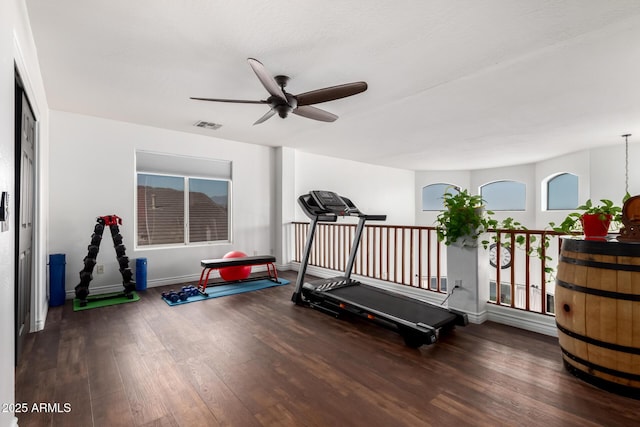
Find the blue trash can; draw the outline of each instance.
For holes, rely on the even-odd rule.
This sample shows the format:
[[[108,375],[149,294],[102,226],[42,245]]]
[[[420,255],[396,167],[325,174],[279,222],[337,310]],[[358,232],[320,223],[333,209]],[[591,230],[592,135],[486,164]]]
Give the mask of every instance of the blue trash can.
[[[63,305],[66,299],[65,280],[65,272],[66,266],[65,254],[50,254],[49,259],[50,283],[50,287],[49,304],[51,307]]]
[[[147,258],[136,258],[136,291],[143,291],[147,289]]]

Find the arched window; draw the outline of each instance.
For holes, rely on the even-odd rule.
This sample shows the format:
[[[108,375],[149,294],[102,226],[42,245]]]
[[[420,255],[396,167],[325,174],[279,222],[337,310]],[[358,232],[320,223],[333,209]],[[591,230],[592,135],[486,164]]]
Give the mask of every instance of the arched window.
[[[569,173],[562,173],[552,177],[547,180],[546,191],[547,195],[546,206],[546,210],[570,210],[575,209],[578,205],[578,178],[576,175]]]
[[[460,188],[452,184],[442,183],[435,183],[423,187],[422,192],[422,211],[439,211],[443,209],[443,195],[447,192],[451,194],[455,194],[459,192]]]
[[[480,193],[485,203],[485,209],[495,211],[523,211],[526,207],[526,187],[524,183],[506,180],[497,181],[483,185],[480,189]]]

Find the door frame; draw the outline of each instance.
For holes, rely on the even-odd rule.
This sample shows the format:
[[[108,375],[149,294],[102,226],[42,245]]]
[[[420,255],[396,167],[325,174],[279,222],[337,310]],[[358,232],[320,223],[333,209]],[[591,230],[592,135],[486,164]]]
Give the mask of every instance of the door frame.
[[[35,255],[34,251],[35,239],[33,232],[35,217],[35,176],[36,154],[35,150],[36,136],[35,130],[37,122],[20,76],[16,69],[15,73],[14,94],[14,165],[13,215],[9,217],[9,223],[14,229],[14,245],[15,249],[14,262],[14,295],[15,363],[18,364],[26,335],[31,331],[32,312],[34,305],[31,295],[35,287],[34,272],[34,263]],[[32,166],[23,171],[23,167],[29,166],[23,161],[24,146],[23,129],[25,124],[24,120],[26,115],[33,118],[33,145],[28,150],[32,150],[31,158]],[[27,264],[29,270],[26,274],[28,278],[23,284],[20,279],[21,273],[20,261],[23,244],[28,241],[30,253]],[[22,236],[23,217],[30,218],[29,232]],[[21,200],[26,188],[30,200],[25,203]],[[24,292],[28,293],[23,301],[21,296]],[[27,213],[21,210],[22,206],[26,206]],[[26,313],[22,311],[25,306],[29,306]],[[27,330],[22,330],[23,325]],[[26,183],[22,182],[26,177]]]
[[[43,222],[43,206],[45,206],[43,199],[43,181],[42,177],[46,171],[43,167],[46,163],[43,159],[44,152],[42,143],[43,115],[36,96],[33,81],[25,60],[25,56],[15,33],[13,38],[14,56],[14,79],[19,77],[22,83],[23,89],[32,109],[36,122],[35,127],[34,162],[34,207],[33,230],[33,251],[32,272],[33,284],[31,292],[30,315],[30,332],[41,331],[44,327],[48,310],[48,300],[46,264],[46,228]],[[15,198],[11,198],[12,217],[17,210],[14,204]],[[11,226],[15,228],[15,223],[10,216]],[[16,252],[14,256],[14,263],[18,255]],[[18,280],[14,277],[14,283]]]

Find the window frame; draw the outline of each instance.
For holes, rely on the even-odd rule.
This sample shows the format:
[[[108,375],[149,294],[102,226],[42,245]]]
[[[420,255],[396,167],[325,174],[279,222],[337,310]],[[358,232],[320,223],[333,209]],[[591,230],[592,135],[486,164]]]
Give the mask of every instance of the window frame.
[[[444,194],[447,194],[447,189],[451,188],[455,189],[459,194],[460,190],[460,186],[453,184],[442,182],[436,182],[430,184],[424,185],[421,190],[421,212],[438,212],[444,210],[444,205],[441,201],[439,208],[435,209],[425,209],[425,205],[424,192],[427,187],[441,186],[445,186],[442,195],[438,198],[443,201]]]
[[[549,212],[575,210],[579,204],[580,177],[576,174],[569,172],[561,172],[552,175],[546,178],[543,182],[543,201],[544,211],[551,211]],[[575,177],[575,181],[576,185],[575,190],[575,206],[571,208],[549,208],[550,192],[550,184],[555,180],[562,176],[570,176]]]
[[[523,212],[527,210],[527,184],[520,181],[509,179],[500,179],[494,181],[488,182],[484,184],[479,187],[479,193],[488,210],[498,212]],[[524,190],[524,199],[522,208],[517,208],[515,207],[511,208],[501,209],[489,206],[483,190],[489,186],[495,185],[501,183],[509,183],[518,184],[518,186]]]
[[[183,174],[140,171],[136,169],[134,183],[134,195],[135,241],[134,245],[136,250],[149,250],[173,248],[189,248],[203,246],[208,246],[233,243],[233,208],[232,210],[233,190],[232,179],[228,178],[221,178]],[[166,243],[146,245],[139,244],[139,236],[138,229],[139,225],[138,214],[138,176],[144,175],[179,178],[183,179],[183,219],[182,223],[183,241],[180,243]],[[191,179],[222,182],[226,182],[227,186],[227,234],[228,238],[225,240],[218,240],[191,242],[190,229],[190,187],[189,183]]]

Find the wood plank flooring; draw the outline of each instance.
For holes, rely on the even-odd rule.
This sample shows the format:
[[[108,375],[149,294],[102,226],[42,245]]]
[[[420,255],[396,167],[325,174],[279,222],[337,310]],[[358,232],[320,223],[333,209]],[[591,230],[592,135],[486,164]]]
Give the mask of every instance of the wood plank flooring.
[[[293,281],[290,285],[172,307],[161,300],[160,293],[172,287],[149,288],[138,302],[73,313],[71,303],[50,309],[45,330],[26,336],[24,356],[16,370],[16,402],[37,403],[60,403],[59,411],[17,413],[20,427],[46,426],[413,426],[640,426],[640,401],[605,392],[585,383],[565,371],[556,339],[489,322],[460,328],[436,343],[416,350],[407,348],[398,334],[360,320],[338,320],[314,310],[293,305],[290,300],[296,273],[281,271],[281,276]],[[70,412],[64,412],[64,403],[70,405]]]

